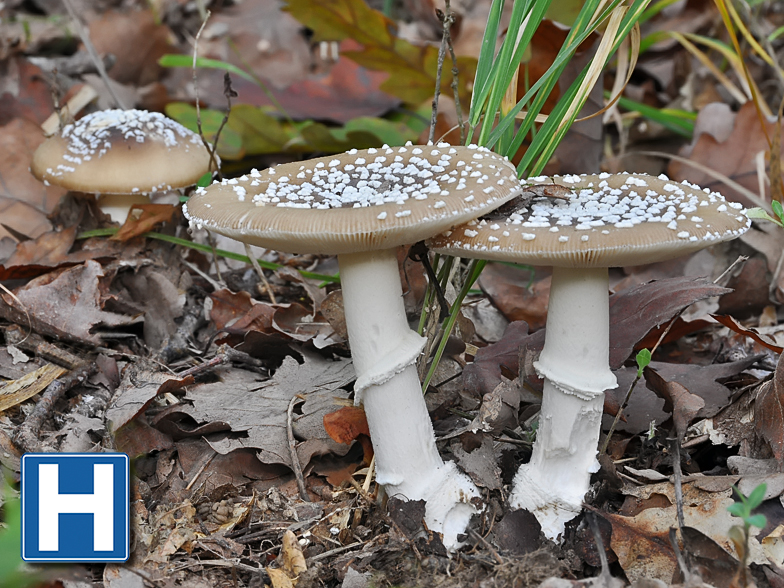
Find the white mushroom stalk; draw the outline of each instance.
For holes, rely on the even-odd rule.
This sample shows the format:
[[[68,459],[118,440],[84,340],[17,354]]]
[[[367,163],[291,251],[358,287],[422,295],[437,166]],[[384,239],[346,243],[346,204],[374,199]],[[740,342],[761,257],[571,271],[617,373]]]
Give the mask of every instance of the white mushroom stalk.
[[[722,241],[733,239],[746,231],[751,221],[741,212],[741,205],[687,183],[675,184],[663,176],[656,178],[639,174],[594,175],[528,179],[533,184],[556,183],[572,189],[572,196],[563,201],[539,197],[504,207],[504,212],[494,212],[479,221],[472,221],[430,241],[430,248],[442,253],[479,258],[554,266],[544,348],[534,366],[545,382],[538,429],[531,460],[519,468],[510,497],[510,506],[534,512],[546,536],[555,540],[563,532],[564,524],[579,514],[590,483],[590,475],[599,469],[596,453],[601,429],[604,391],[618,386],[609,365],[609,302],[608,267],[644,264],[683,255]]]
[[[511,506],[535,513],[546,537],[555,538],[562,532],[564,524],[581,512],[583,498],[589,487],[590,475],[599,470],[596,454],[603,411],[604,391],[617,387],[617,381],[609,366],[609,289],[607,268],[592,268],[580,269],[555,267],[553,272],[547,320],[545,345],[534,367],[545,380],[543,398],[536,440],[530,462],[521,466],[515,477],[509,501]]]
[[[384,486],[388,495],[410,500],[424,500],[426,504],[425,522],[428,528],[443,533],[443,543],[450,548],[458,545],[458,535],[464,532],[472,515],[477,511],[471,500],[479,496],[478,490],[467,476],[459,471],[453,462],[444,463],[438,452],[430,419],[421,390],[415,363],[425,343],[424,339],[409,328],[406,317],[395,249],[338,255],[347,329],[357,378],[355,385],[356,401],[364,406],[376,458],[376,481]]]
[[[446,548],[455,548],[477,506],[479,491],[466,475],[440,457],[415,366],[425,340],[407,327],[396,253],[398,245],[413,244],[492,209],[518,194],[521,189],[513,167],[506,159],[477,146],[461,147],[440,144],[352,151],[332,157],[282,165],[210,186],[198,191],[183,210],[191,222],[248,243],[283,251],[338,254],[347,330],[357,378],[355,385],[356,401],[364,405],[376,458],[377,480],[392,497],[425,501],[425,522],[429,530],[442,533]]]

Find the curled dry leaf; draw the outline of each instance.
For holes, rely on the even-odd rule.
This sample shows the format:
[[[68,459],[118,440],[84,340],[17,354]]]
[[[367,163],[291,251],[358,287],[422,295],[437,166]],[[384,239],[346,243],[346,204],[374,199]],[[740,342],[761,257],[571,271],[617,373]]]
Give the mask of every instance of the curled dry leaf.
[[[41,334],[90,346],[100,343],[101,337],[91,331],[98,326],[118,326],[131,324],[132,317],[104,311],[102,305],[104,296],[102,279],[105,275],[102,266],[96,261],[88,260],[83,265],[54,272],[38,277],[15,292],[16,298],[4,293],[0,294],[4,304],[0,304],[0,315],[12,322],[22,325],[30,323],[33,330]]]
[[[706,402],[697,395],[691,394],[687,388],[680,383],[666,380],[648,365],[643,372],[648,387],[665,400],[665,410],[671,411],[676,432],[679,438],[682,439],[689,424],[704,406]]]
[[[282,547],[281,552],[283,563],[283,570],[295,584],[298,576],[307,570],[306,561],[302,549],[297,540],[296,536],[292,531],[287,529],[284,533],[282,540]]]
[[[727,315],[720,315],[712,314],[711,316],[720,323],[735,332],[750,338],[766,348],[778,353],[784,352],[784,347],[779,346],[771,336],[758,332],[756,329],[744,326],[731,316]]]
[[[768,443],[778,463],[780,473],[784,471],[784,363],[780,358],[773,379],[765,383],[758,392],[754,407],[754,426],[756,433]]]

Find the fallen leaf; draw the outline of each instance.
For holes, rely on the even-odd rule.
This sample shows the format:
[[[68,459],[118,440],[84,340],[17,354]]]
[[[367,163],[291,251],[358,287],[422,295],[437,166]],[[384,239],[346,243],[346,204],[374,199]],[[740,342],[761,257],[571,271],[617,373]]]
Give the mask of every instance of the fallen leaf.
[[[678,382],[668,381],[649,365],[644,368],[643,373],[648,387],[666,400],[664,409],[671,412],[677,436],[682,440],[685,434],[687,427],[705,405],[705,401],[700,397],[690,393],[688,389]]]
[[[21,403],[35,395],[44,391],[46,387],[59,377],[64,374],[66,370],[52,364],[47,364],[15,380],[6,382],[0,388],[0,413],[8,409]]]
[[[755,400],[754,411],[754,428],[757,434],[768,443],[779,465],[779,471],[784,473],[784,363],[779,359],[773,380],[765,383],[760,389]]]
[[[302,549],[297,540],[296,536],[292,531],[287,529],[283,535],[281,549],[282,561],[282,569],[296,585],[296,580],[299,575],[307,571],[307,567],[304,555]]]
[[[323,419],[324,429],[331,439],[339,443],[348,444],[357,439],[362,434],[370,436],[368,425],[364,409],[357,406],[346,406],[336,411],[324,415]]]
[[[492,436],[479,432],[480,444],[469,450],[465,450],[459,439],[454,440],[450,447],[460,467],[478,486],[494,490],[501,490],[503,486],[500,467],[498,467],[494,447],[494,441]]]
[[[98,326],[120,326],[130,324],[133,319],[129,316],[103,311],[102,306],[103,291],[100,281],[105,275],[100,263],[88,260],[83,265],[55,271],[37,278],[15,291],[16,298],[4,293],[0,297],[5,304],[0,304],[0,315],[12,322],[22,325],[31,324],[33,330],[41,334],[87,345],[98,345],[102,338],[91,331]]]
[[[727,315],[720,315],[712,314],[711,316],[720,323],[735,332],[750,338],[766,348],[778,353],[784,352],[784,347],[775,344],[775,340],[770,336],[765,334],[759,333],[756,329],[744,326],[731,316]]]
[[[131,208],[128,214],[126,221],[116,234],[110,239],[122,242],[126,241],[150,231],[157,225],[163,223],[171,222],[172,218],[179,207],[165,204],[147,204],[143,205],[135,204]]]
[[[523,345],[529,345],[533,342],[537,343],[540,350],[544,340],[543,330],[533,334],[528,333],[528,325],[523,321],[509,323],[503,336],[498,342],[479,349],[474,357],[474,361],[466,366],[463,372],[463,380],[464,388],[476,397],[481,397],[492,392],[503,380],[502,375],[505,370],[508,375],[507,380],[516,377],[519,369],[519,360],[520,350]]]
[[[677,382],[704,401],[704,405],[694,418],[708,418],[712,417],[730,405],[732,391],[718,381],[734,376],[747,369],[757,361],[759,357],[753,356],[740,361],[704,366],[658,362],[651,362],[650,366],[667,381]],[[651,422],[660,424],[670,417],[670,411],[664,409],[665,400],[650,389],[644,380],[640,380],[631,395],[630,400],[617,427],[619,430],[634,434],[638,434],[648,430]],[[624,367],[614,371],[619,383],[618,388],[606,391],[606,404],[611,403],[618,407],[636,376],[637,367]]]
[[[769,152],[769,145],[766,136],[773,137],[775,122],[767,120],[763,129],[754,101],[750,100],[741,106],[737,113],[727,113],[734,121],[732,133],[721,142],[708,132],[695,137],[693,143],[682,154],[691,160],[721,173],[755,193],[759,191],[756,158],[759,152]],[[687,180],[705,188],[722,193],[729,200],[738,201],[747,206],[755,206],[739,192],[716,179],[712,175],[677,161],[671,161],[667,174],[675,181]]]
[[[18,54],[5,59],[0,62],[0,75],[3,79],[2,91],[0,91],[0,127],[5,127],[15,119],[24,119],[30,123],[30,128],[34,129],[43,141],[43,133],[39,125],[45,121],[52,111],[52,101],[51,88],[43,71],[24,56]],[[14,152],[3,150],[4,154],[13,158]],[[4,43],[9,40],[4,36]]]
[[[544,327],[547,313],[550,291],[550,276],[540,277],[539,272],[535,273],[533,268],[512,267],[504,264],[489,263],[482,272],[478,281],[479,286],[487,295],[493,303],[509,321],[525,321],[531,330],[535,331]]]
[[[411,104],[419,104],[432,98],[438,59],[438,49],[432,45],[417,47],[397,36],[395,23],[360,0],[288,0],[285,9],[313,31],[315,41],[331,41],[351,38],[364,47],[361,51],[343,51],[343,54],[367,69],[387,72],[389,76],[381,85],[381,89]],[[470,104],[469,81],[474,79],[476,62],[474,58],[458,57],[458,86],[463,103]],[[451,75],[443,75],[441,91],[445,94],[451,93]]]
[[[697,301],[727,293],[731,290],[716,285],[705,277],[678,277],[660,280],[627,289],[610,297],[610,365],[613,370],[621,367],[631,354],[636,344],[640,340],[653,328],[669,320],[681,310]]]
[[[56,186],[47,186],[33,177],[29,170],[33,154],[45,138],[39,126],[32,121],[21,118],[16,118],[1,128],[0,137],[0,150],[4,155],[0,160],[0,211],[3,223],[33,238],[50,229],[51,225],[45,215],[52,211],[67,190]],[[24,204],[31,209],[26,213],[24,207],[12,208],[13,203]]]
[[[292,466],[286,430],[288,421],[287,412],[290,400],[296,395],[306,396],[315,391],[336,391],[354,378],[352,363],[347,360],[328,361],[315,354],[303,351],[304,362],[300,365],[294,358],[287,357],[271,379],[261,382],[257,374],[232,368],[215,371],[221,381],[191,386],[185,398],[189,402],[177,408],[180,414],[186,415],[200,424],[215,423],[233,434],[210,438],[210,446],[223,455],[240,448],[256,449],[258,457],[263,463]],[[326,443],[328,437],[324,431],[321,439],[311,439],[309,444],[299,443],[297,449],[301,464],[304,469],[314,454],[328,451],[335,446]]]
[[[110,77],[120,83],[142,86],[158,81],[161,77],[162,69],[157,60],[172,49],[169,39],[174,36],[169,28],[157,22],[152,10],[135,10],[126,13],[108,9],[98,18],[90,21],[89,30],[90,38],[99,54],[111,53],[116,59],[113,66],[107,71]]]
[[[266,570],[267,574],[270,578],[273,588],[294,588],[294,584],[287,574],[283,570],[269,567],[267,567]]]

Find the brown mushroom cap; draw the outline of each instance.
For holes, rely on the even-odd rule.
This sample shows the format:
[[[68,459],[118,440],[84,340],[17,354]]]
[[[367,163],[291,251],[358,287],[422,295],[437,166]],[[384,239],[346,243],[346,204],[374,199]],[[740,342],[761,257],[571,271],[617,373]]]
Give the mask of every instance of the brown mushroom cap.
[[[722,195],[685,182],[678,184],[663,176],[655,177],[642,174],[605,174],[593,175],[530,178],[527,183],[545,185],[555,183],[569,188],[573,194],[565,200],[537,197],[525,204],[525,194],[498,210],[430,240],[427,245],[435,251],[458,256],[574,268],[613,267],[651,263],[687,254],[721,241],[730,240],[744,233],[751,224],[740,204],[726,201]]]
[[[159,113],[134,110],[107,110],[88,114],[76,122],[65,126],[60,134],[51,137],[41,144],[34,154],[31,169],[34,176],[42,181],[62,186],[70,190],[92,193],[119,194],[148,193],[193,185],[209,170],[210,158],[198,135],[176,122]]]
[[[302,253],[340,254],[385,249],[422,240],[480,215],[519,194],[521,189],[514,166],[505,158],[479,147],[454,147],[442,142],[437,145],[354,150],[333,156],[281,165],[199,189],[182,210],[192,223],[244,242],[277,250]]]

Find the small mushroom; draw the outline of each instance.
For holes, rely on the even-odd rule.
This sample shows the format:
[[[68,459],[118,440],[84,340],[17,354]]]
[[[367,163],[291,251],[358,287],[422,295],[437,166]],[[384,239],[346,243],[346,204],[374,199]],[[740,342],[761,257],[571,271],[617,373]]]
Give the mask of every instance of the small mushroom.
[[[445,546],[454,548],[476,508],[470,501],[480,495],[471,480],[451,462],[444,463],[440,457],[415,366],[425,340],[408,328],[396,256],[396,247],[417,242],[484,213],[520,193],[520,184],[509,161],[481,147],[453,147],[443,143],[433,146],[382,147],[282,165],[221,182],[197,191],[183,209],[191,223],[253,245],[289,252],[338,255],[347,330],[357,379],[354,388],[356,402],[364,405],[376,458],[377,478],[389,495],[404,499],[427,501],[425,521],[429,529],[442,533]]]
[[[580,513],[583,497],[589,488],[590,474],[598,470],[596,454],[600,432],[604,391],[618,386],[609,366],[609,344],[608,267],[645,264],[684,255],[719,242],[734,239],[746,231],[750,223],[739,204],[725,201],[723,196],[687,183],[678,184],[661,175],[608,174],[555,177],[555,183],[569,187],[574,195],[565,201],[539,197],[517,208],[513,201],[503,206],[503,214],[496,211],[432,239],[428,244],[434,251],[459,256],[553,266],[553,272],[544,347],[534,367],[545,380],[539,427],[530,462],[521,466],[515,478],[509,504],[534,512],[548,538],[556,539],[566,523]],[[550,184],[551,180],[543,177],[526,180],[530,183]]]
[[[105,110],[86,115],[74,123],[66,125],[60,133],[49,138],[40,145],[34,154],[31,169],[34,176],[45,183],[55,184],[71,190],[100,195],[99,207],[116,222],[124,223],[131,205],[149,203],[148,193],[187,187],[196,183],[200,177],[210,170],[210,157],[199,136],[178,123],[159,113],[136,110]]]

